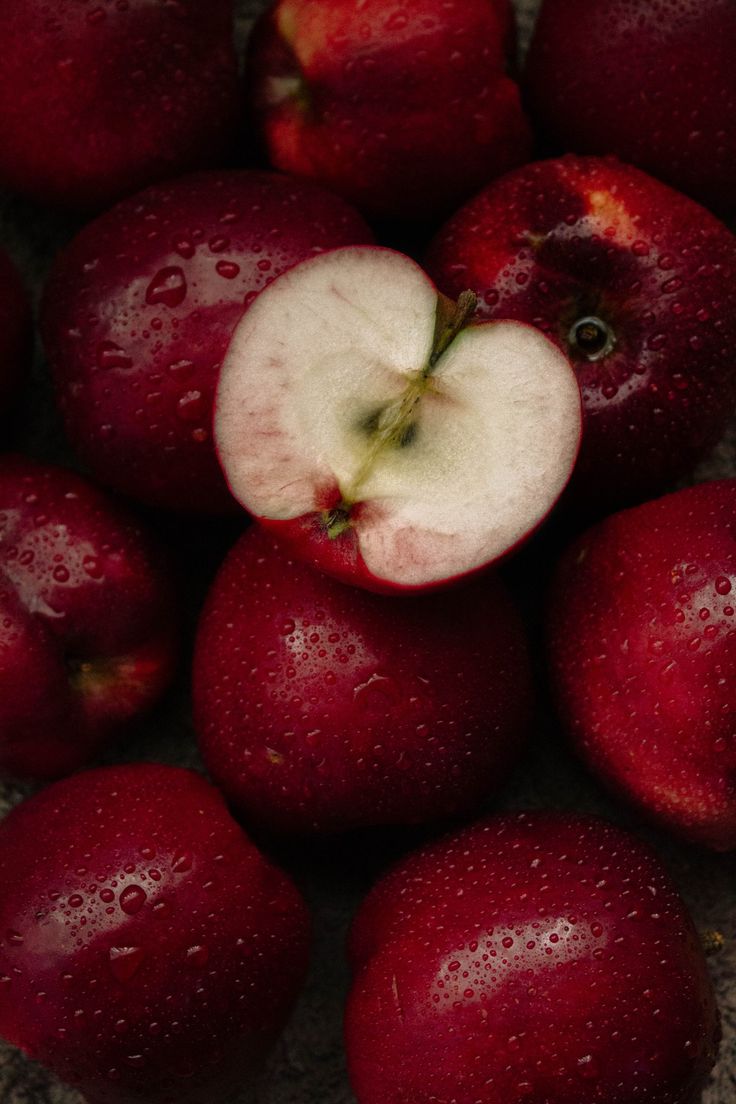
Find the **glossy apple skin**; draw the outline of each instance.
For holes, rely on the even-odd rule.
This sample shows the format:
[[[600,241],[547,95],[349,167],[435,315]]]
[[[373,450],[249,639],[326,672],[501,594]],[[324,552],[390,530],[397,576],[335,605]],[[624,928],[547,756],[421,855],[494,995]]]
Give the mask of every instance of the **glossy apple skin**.
[[[214,161],[233,131],[238,115],[239,86],[233,40],[233,0],[213,0],[205,5],[195,0],[124,0],[95,5],[69,0],[3,0],[0,25],[5,60],[0,71],[0,183],[42,203],[82,209],[100,208],[156,180]]]
[[[176,656],[176,618],[169,574],[161,553],[137,523],[94,486],[70,472],[12,455],[0,458],[0,775],[51,779],[78,768],[159,698],[171,680]]]
[[[30,306],[19,273],[7,255],[0,249],[0,416],[19,386],[30,362],[31,344],[31,315]]]
[[[536,811],[486,820],[407,857],[376,885],[355,918],[351,940],[354,979],[346,1014],[346,1041],[350,1076],[359,1104],[478,1104],[581,1104],[628,1104],[641,1098],[663,1104],[695,1104],[714,1061],[719,1038],[718,1013],[699,940],[678,893],[655,855],[634,837],[600,820]]]
[[[254,527],[241,538],[226,560],[209,594],[198,630],[193,673],[194,711],[200,749],[209,772],[233,804],[255,823],[283,832],[329,832],[385,824],[412,824],[462,814],[474,808],[501,784],[522,748],[533,696],[524,634],[517,614],[502,586],[492,576],[446,595],[394,600],[346,587],[296,562],[263,530]]]
[[[121,203],[88,225],[58,258],[45,289],[40,323],[69,437],[85,463],[102,482],[156,507],[217,513],[236,509],[217,462],[211,436],[213,398],[221,363],[235,325],[256,294],[279,273],[325,248],[373,240],[361,217],[343,201],[315,185],[268,172],[228,171],[196,174],[148,190]]]
[[[736,693],[736,480],[701,484],[610,517],[577,540],[559,563],[553,585],[549,610],[549,653],[552,676],[562,720],[587,763],[609,786],[666,827],[694,841],[719,850],[736,849]]]
[[[410,6],[391,0],[278,0],[259,20],[251,41],[249,62],[251,107],[265,140],[272,163],[282,169],[319,180],[352,201],[369,216],[424,221],[446,213],[488,180],[527,159],[531,149],[531,131],[521,108],[518,87],[508,73],[515,51],[514,15],[509,0],[416,0]]]
[[[82,1091],[89,1104],[210,1104],[251,1075],[284,1022],[303,979],[308,954],[309,922],[306,907],[291,882],[265,859],[229,815],[220,794],[196,773],[159,764],[136,764],[88,771],[51,786],[15,809],[0,826],[0,1035]]]
[[[467,287],[477,292],[482,316],[519,319],[541,328],[572,359],[581,387],[585,422],[581,452],[568,492],[580,504],[601,508],[641,500],[662,490],[687,471],[717,441],[732,414],[736,400],[736,373],[732,351],[736,342],[736,237],[705,209],[638,170],[611,159],[568,157],[526,165],[490,185],[447,222],[429,246],[426,267],[442,291],[454,297]],[[616,337],[612,351],[591,361],[568,337],[575,321],[593,315],[603,319]]]
[[[528,58],[525,78],[530,108],[539,132],[559,148],[584,153],[614,153],[720,211],[734,210],[736,190],[736,132],[729,122],[736,113],[736,9],[730,0],[664,0],[656,5],[647,0],[609,0],[604,4],[591,4],[584,0],[547,0],[542,4]]]

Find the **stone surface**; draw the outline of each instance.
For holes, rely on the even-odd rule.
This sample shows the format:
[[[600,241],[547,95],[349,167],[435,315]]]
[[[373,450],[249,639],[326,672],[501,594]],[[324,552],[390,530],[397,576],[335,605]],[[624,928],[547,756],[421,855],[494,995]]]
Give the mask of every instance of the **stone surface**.
[[[354,1104],[345,1073],[341,1036],[342,1005],[349,980],[344,958],[345,936],[350,917],[377,874],[405,848],[421,840],[380,834],[315,845],[277,845],[263,840],[276,859],[292,872],[309,899],[315,915],[316,943],[310,980],[289,1027],[256,1088],[244,1091],[237,1104]],[[726,950],[711,962],[723,1019],[724,1039],[719,1062],[703,1104],[732,1104],[736,1099],[736,856],[714,856],[677,843],[639,823],[633,815],[607,798],[574,760],[547,714],[541,709],[531,752],[495,807],[514,809],[543,806],[598,812],[645,835],[663,855],[702,930],[719,929],[727,938]],[[0,195],[0,242],[13,256],[37,293],[51,259],[79,225],[67,217],[50,214],[16,198]],[[118,754],[117,759],[149,759],[198,766],[189,717],[188,692],[184,670],[179,689]],[[65,446],[39,353],[32,383],[18,413],[11,443],[43,458],[73,462]],[[213,527],[213,532],[193,532],[185,523],[153,519],[172,546],[186,545],[180,564],[196,582],[188,587],[193,625],[199,598],[235,532],[232,527]],[[0,1044],[0,1104],[79,1104],[81,1097],[60,1085],[10,1047]],[[697,474],[700,479],[736,474],[736,424]],[[516,0],[523,44],[527,43],[536,8],[536,0]],[[244,39],[259,0],[239,0],[238,34]],[[0,815],[25,795],[19,788],[0,787]],[[538,610],[532,600],[527,612],[533,619]]]

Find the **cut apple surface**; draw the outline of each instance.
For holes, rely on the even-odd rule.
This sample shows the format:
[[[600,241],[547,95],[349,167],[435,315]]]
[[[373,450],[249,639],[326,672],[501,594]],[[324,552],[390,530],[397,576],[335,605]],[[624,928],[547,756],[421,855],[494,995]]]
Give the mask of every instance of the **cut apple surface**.
[[[409,257],[378,247],[346,247],[325,253],[294,267],[262,292],[236,330],[223,366],[216,402],[215,435],[222,466],[235,497],[258,519],[273,524],[302,556],[336,576],[377,589],[407,589],[438,585],[493,563],[537,527],[565,488],[575,462],[582,430],[578,383],[566,358],[539,330],[516,322],[472,322],[475,299],[469,292],[454,303],[440,295],[428,276]]]

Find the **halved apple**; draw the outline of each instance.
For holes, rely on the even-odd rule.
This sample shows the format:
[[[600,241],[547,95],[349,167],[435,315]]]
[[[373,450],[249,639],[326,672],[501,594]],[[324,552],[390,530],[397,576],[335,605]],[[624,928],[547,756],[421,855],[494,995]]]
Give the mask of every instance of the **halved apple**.
[[[581,437],[581,401],[576,377],[566,358],[541,332],[519,322],[472,322],[476,298],[468,292],[455,303],[443,296],[414,260],[380,247],[347,247],[326,252],[292,268],[262,291],[237,327],[223,365],[215,406],[215,437],[221,462],[233,494],[258,520],[273,527],[303,558],[336,577],[380,592],[440,586],[496,562],[538,526],[558,499],[573,469]]]

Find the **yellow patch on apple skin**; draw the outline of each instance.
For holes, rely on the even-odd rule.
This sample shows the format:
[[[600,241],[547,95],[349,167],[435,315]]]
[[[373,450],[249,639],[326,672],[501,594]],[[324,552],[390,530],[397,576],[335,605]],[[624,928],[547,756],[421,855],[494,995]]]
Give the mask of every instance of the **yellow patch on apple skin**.
[[[628,240],[634,240],[638,235],[637,228],[624,204],[611,192],[603,189],[596,189],[587,193],[588,209],[588,214],[602,222],[607,227],[614,227],[617,237]]]
[[[306,12],[301,0],[286,0],[278,6],[276,13],[276,24],[279,35],[286,42],[293,52],[302,71],[309,72],[313,62],[325,53],[332,21],[334,22],[329,13],[312,5]]]
[[[276,12],[276,23],[279,35],[286,42],[293,47],[297,32],[298,22],[297,14],[294,10],[293,5],[287,2],[279,5]]]

